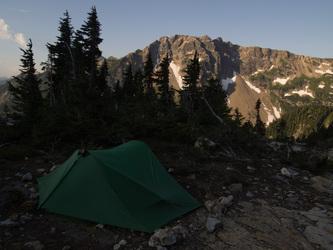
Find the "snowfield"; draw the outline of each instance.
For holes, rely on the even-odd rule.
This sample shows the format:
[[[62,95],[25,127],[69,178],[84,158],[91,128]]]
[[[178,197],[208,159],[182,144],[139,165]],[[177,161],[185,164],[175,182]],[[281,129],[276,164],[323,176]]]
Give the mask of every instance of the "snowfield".
[[[273,81],[275,84],[277,82],[283,85],[284,85],[289,81],[290,77],[286,78],[278,78]]]
[[[292,94],[297,94],[301,96],[307,95],[313,98],[314,98],[313,94],[312,93],[308,91],[308,87],[307,85],[305,90],[296,90],[292,91]],[[289,93],[287,93],[283,96],[291,96],[291,94]]]
[[[222,87],[225,91],[226,89],[227,91],[229,84],[235,84],[237,74],[234,70],[233,75],[235,75],[231,78],[222,79],[221,84],[222,82]]]
[[[245,81],[249,87],[258,93],[258,94],[261,93],[261,90],[255,86],[250,83],[249,81]]]
[[[292,91],[293,94],[297,94],[301,96],[307,95],[313,98],[314,98],[314,97],[312,93],[307,91],[308,90],[301,90],[297,91]]]
[[[281,118],[281,113],[282,111],[280,106],[280,109],[277,109],[277,108],[273,106],[273,108],[274,114],[277,119]]]
[[[316,73],[323,74],[333,74],[333,70],[332,72],[330,69],[325,70],[327,71],[319,70],[315,70]]]
[[[254,75],[255,75],[263,71],[264,70],[259,69],[255,72],[251,74]]]
[[[180,89],[183,89],[183,80],[179,73],[180,69],[181,68],[172,61],[170,64],[170,66],[174,74]]]
[[[268,118],[267,119],[266,125],[268,126],[269,124],[270,123],[274,121],[275,117],[271,112],[270,109],[268,109],[266,105],[262,102],[262,104],[264,108],[264,109],[267,113]]]

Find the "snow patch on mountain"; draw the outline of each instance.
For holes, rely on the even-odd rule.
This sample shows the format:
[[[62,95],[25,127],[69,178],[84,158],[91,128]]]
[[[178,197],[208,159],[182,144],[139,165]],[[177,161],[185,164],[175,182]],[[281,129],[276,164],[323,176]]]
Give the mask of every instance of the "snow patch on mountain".
[[[261,93],[261,90],[255,86],[250,83],[249,81],[245,81],[249,87],[258,93],[258,94]]]
[[[273,106],[273,109],[275,117],[279,119],[280,117],[281,119],[281,114],[282,110],[280,106],[280,109],[277,109],[277,108]]]
[[[289,81],[290,77],[286,78],[278,78],[273,81],[275,83],[279,83],[283,85],[284,85]]]
[[[330,69],[325,70],[327,71],[319,70],[315,70],[316,73],[323,74],[333,74],[333,70],[332,72]]]
[[[269,123],[270,123],[274,121],[275,117],[271,112],[271,110],[267,108],[267,106],[262,102],[264,109],[267,113],[267,118],[268,116],[266,124],[268,127]]]
[[[306,89],[307,90],[296,90],[292,91],[292,95],[293,94],[297,94],[301,96],[307,95],[313,98],[314,98],[313,94]],[[288,93],[283,96],[291,96],[291,94],[289,93]]]
[[[264,70],[259,69],[255,72],[251,74],[254,75],[255,75],[263,71]]]
[[[237,74],[234,70],[233,73],[234,76],[231,78],[222,79],[221,84],[222,82],[222,87],[225,91],[226,89],[227,91],[229,84],[235,84]]]
[[[180,89],[183,89],[183,80],[179,73],[180,69],[181,68],[177,65],[172,61],[171,60],[170,66],[174,74]]]

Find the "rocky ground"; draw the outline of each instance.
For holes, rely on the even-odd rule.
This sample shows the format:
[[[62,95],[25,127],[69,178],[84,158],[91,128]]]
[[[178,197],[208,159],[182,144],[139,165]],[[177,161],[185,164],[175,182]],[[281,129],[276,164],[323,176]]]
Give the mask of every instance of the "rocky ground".
[[[260,157],[242,156],[235,156],[202,151],[194,157],[180,152],[171,152],[178,161],[172,160],[169,154],[159,150],[155,153],[162,163],[179,182],[186,189],[203,204],[201,207],[171,222],[152,234],[133,231],[62,216],[37,209],[38,191],[37,179],[49,172],[53,166],[64,161],[66,156],[55,154],[48,154],[41,152],[31,157],[23,159],[0,160],[0,249],[166,249],[333,249],[333,174],[327,171],[315,172],[300,169],[298,164],[284,161],[279,156],[271,147],[266,145]]]

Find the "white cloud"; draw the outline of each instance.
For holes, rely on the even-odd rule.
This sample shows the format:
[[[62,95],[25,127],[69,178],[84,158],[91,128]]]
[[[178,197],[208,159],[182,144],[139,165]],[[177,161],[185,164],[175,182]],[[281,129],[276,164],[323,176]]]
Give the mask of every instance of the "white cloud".
[[[17,33],[13,36],[9,28],[8,24],[5,23],[4,19],[0,19],[0,39],[5,40],[10,40],[14,41],[24,47],[26,47],[26,40],[23,34],[21,33]]]
[[[22,33],[18,33],[13,37],[15,37],[14,40],[16,42],[22,46],[25,47],[27,43],[25,38],[23,34]]]
[[[9,31],[8,30],[8,26],[3,19],[0,19],[0,38],[4,40],[10,40],[12,37]]]

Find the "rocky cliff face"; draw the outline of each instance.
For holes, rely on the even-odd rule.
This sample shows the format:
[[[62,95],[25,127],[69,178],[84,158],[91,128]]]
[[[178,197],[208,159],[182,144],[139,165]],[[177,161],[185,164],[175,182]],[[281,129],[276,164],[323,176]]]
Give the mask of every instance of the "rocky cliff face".
[[[331,105],[333,101],[333,59],[323,59],[293,54],[289,52],[256,47],[243,47],[224,41],[220,38],[212,39],[207,36],[198,37],[179,35],[170,37],[162,37],[145,48],[129,54],[122,59],[110,61],[111,69],[111,84],[121,79],[121,73],[127,63],[131,62],[134,71],[143,68],[143,64],[149,52],[157,66],[161,59],[168,53],[170,58],[170,84],[177,89],[182,88],[182,82],[183,72],[189,59],[193,58],[196,49],[199,54],[201,69],[201,84],[205,83],[207,79],[214,76],[221,80],[222,87],[228,91],[231,107],[238,107],[240,111],[246,118],[250,117],[249,113],[254,112],[255,102],[259,97],[262,101],[261,118],[268,123],[277,118],[291,106],[300,105],[311,102],[325,103]],[[324,93],[325,98],[321,98]]]

